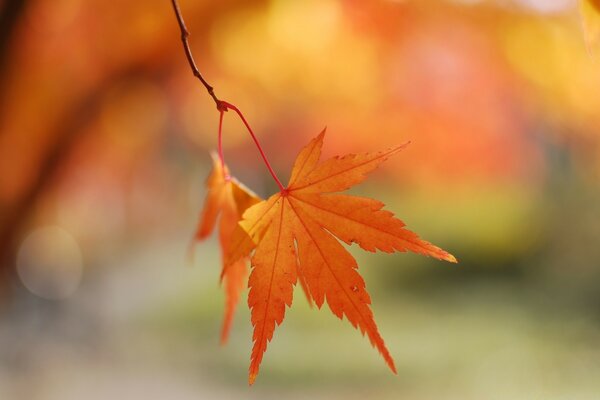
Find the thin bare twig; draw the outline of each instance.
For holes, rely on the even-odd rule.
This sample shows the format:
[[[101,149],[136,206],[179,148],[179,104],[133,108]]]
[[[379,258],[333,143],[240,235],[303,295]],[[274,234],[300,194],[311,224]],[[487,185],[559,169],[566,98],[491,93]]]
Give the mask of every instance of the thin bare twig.
[[[213,88],[204,78],[200,72],[196,64],[191,51],[189,44],[188,38],[190,35],[185,24],[179,5],[177,0],[172,0],[172,5],[180,28],[181,34],[181,39],[188,62],[193,72],[194,76],[198,78],[215,102],[217,109],[222,110],[222,104],[215,94]]]

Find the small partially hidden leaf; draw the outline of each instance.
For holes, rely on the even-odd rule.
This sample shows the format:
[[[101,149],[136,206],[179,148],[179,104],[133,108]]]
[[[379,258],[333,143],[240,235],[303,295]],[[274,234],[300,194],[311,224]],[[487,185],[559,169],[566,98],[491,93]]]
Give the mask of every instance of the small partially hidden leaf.
[[[234,178],[230,177],[227,167],[223,167],[219,159],[213,153],[213,169],[207,180],[206,185],[208,190],[201,216],[194,238],[199,241],[203,240],[211,234],[219,217],[219,239],[223,260],[229,249],[231,238],[241,216],[247,208],[262,200]],[[225,288],[226,298],[225,314],[221,336],[222,344],[227,341],[233,316],[242,291],[246,285],[248,275],[247,260],[241,257],[226,268],[224,263],[221,274],[221,278]]]
[[[388,158],[403,149],[405,144],[382,152],[336,157],[319,163],[324,136],[324,131],[302,150],[295,161],[288,188],[247,209],[238,228],[232,234],[231,243],[225,256],[226,272],[254,249],[249,285],[250,289],[248,300],[254,330],[249,379],[250,385],[255,381],[264,353],[277,325],[282,324],[286,308],[292,305],[293,286],[299,281],[316,306],[320,309],[325,302],[337,317],[346,319],[368,337],[371,343],[380,353],[391,370],[396,373],[394,362],[377,328],[370,306],[371,301],[355,260],[340,242],[353,243],[368,251],[401,252],[409,251],[456,263],[454,256],[424,240],[405,228],[405,224],[390,212],[383,210],[383,203],[372,199],[335,193],[346,190],[365,180],[367,175]]]

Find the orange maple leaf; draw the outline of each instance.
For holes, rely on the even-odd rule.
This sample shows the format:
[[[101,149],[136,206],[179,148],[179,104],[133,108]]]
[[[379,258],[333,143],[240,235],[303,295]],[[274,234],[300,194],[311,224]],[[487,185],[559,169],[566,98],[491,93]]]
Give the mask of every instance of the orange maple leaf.
[[[250,290],[248,299],[254,331],[249,378],[250,385],[255,381],[264,353],[277,325],[283,322],[286,306],[291,306],[293,287],[299,279],[318,308],[326,301],[333,313],[341,319],[345,316],[352,325],[366,335],[380,353],[391,370],[396,373],[394,362],[379,333],[370,306],[371,301],[355,260],[336,238],[348,244],[356,243],[367,251],[402,252],[409,251],[456,263],[454,256],[424,240],[405,228],[405,224],[388,211],[382,210],[383,203],[372,199],[336,193],[350,188],[366,179],[366,175],[389,157],[404,149],[404,145],[382,152],[336,157],[319,163],[324,135],[324,131],[302,150],[296,159],[287,188],[246,210],[238,228],[234,231],[229,251],[225,257],[226,265],[246,256],[256,247],[251,261],[252,269],[249,279]]]
[[[232,235],[244,211],[249,207],[261,201],[256,195],[230,175],[227,167],[222,165],[218,157],[213,154],[213,169],[207,180],[206,185],[208,190],[198,226],[194,238],[199,241],[206,239],[212,233],[220,214],[219,227],[219,239],[223,260],[229,249]],[[222,345],[227,341],[233,316],[242,291],[246,285],[248,271],[245,258],[239,258],[225,268],[224,263],[220,278],[224,284],[226,304],[221,336]]]

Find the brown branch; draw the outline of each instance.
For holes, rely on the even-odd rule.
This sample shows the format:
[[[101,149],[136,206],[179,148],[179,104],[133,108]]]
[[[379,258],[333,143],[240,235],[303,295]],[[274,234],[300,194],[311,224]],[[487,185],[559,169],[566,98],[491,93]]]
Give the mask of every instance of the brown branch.
[[[181,32],[181,39],[188,62],[193,72],[194,76],[198,78],[215,102],[217,109],[222,110],[222,104],[215,94],[213,88],[204,78],[197,67],[190,48],[188,38],[190,35],[187,29],[177,0],[171,0],[172,4]]]
[[[22,14],[26,7],[27,0],[10,0],[2,8],[0,5],[0,71],[2,70],[4,65],[8,59],[8,49],[11,38],[13,38],[15,28],[19,21]]]
[[[0,110],[5,108],[3,104],[9,100],[6,97],[6,92],[8,77],[10,58],[16,36],[16,31],[28,4],[28,0],[13,0],[6,2],[2,5],[2,1],[0,0]]]

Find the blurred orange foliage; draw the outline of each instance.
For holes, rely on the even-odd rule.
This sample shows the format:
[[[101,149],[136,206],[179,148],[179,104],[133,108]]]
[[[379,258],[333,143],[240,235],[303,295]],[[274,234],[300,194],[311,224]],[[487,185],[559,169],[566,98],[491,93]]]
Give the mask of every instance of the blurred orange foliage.
[[[304,2],[227,0],[219,2],[180,2],[191,33],[190,41],[199,65],[221,98],[234,102],[243,110],[273,159],[275,170],[283,170],[296,149],[309,139],[307,133],[331,127],[331,147],[338,154],[371,147],[373,140],[386,147],[408,139],[414,143],[404,156],[384,166],[384,179],[393,179],[405,193],[444,193],[445,207],[466,207],[465,193],[515,192],[523,195],[509,198],[513,210],[523,210],[533,203],[561,166],[559,157],[567,157],[574,172],[588,182],[597,182],[600,170],[600,90],[600,71],[586,49],[574,7],[519,1],[510,3],[437,1],[375,2],[312,0]],[[180,46],[178,28],[168,1],[129,1],[118,6],[97,0],[27,1],[9,36],[5,67],[0,72],[0,199],[2,229],[13,238],[37,220],[69,220],[84,237],[104,225],[117,229],[153,221],[157,230],[171,209],[168,202],[189,203],[189,183],[197,175],[189,166],[209,164],[205,150],[215,147],[217,116],[213,103],[192,78]],[[224,143],[233,173],[263,194],[269,190],[269,180],[241,123],[226,123]],[[82,213],[76,218],[63,210],[70,208]],[[502,232],[509,238],[514,227]],[[71,206],[85,199],[86,206]],[[99,218],[91,210],[104,210]]]

